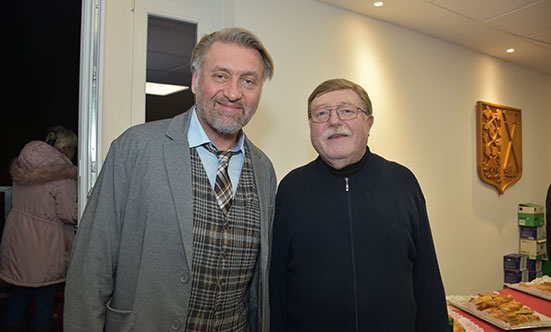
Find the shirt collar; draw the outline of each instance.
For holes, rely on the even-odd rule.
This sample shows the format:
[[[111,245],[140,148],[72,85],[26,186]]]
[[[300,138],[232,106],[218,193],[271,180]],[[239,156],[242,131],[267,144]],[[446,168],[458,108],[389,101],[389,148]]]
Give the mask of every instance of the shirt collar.
[[[196,104],[191,111],[192,113],[189,126],[188,135],[188,141],[191,148],[195,148],[204,144],[209,143],[214,144],[205,132],[203,128],[198,119],[196,112]],[[238,136],[236,144],[228,151],[237,152],[241,151],[244,155],[244,137],[243,130],[239,130]]]

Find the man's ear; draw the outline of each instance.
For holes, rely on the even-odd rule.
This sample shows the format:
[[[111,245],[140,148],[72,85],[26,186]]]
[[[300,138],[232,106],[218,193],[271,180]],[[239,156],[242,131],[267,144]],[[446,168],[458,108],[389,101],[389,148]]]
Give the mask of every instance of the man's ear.
[[[197,76],[197,71],[195,70],[193,70],[191,85],[191,90],[193,94],[196,94],[195,88],[196,84]]]
[[[374,121],[374,116],[372,115],[370,115],[367,120],[368,121],[368,125],[370,129],[373,125]]]

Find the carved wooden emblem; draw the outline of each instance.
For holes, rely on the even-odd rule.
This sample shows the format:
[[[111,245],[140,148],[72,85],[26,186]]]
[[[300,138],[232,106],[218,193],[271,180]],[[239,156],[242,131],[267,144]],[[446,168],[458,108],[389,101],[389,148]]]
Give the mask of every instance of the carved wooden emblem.
[[[522,137],[521,110],[519,109],[478,101],[477,104],[477,150],[478,158],[477,163],[478,173],[481,180],[495,187],[500,194],[503,194],[506,188],[520,179],[522,172]]]

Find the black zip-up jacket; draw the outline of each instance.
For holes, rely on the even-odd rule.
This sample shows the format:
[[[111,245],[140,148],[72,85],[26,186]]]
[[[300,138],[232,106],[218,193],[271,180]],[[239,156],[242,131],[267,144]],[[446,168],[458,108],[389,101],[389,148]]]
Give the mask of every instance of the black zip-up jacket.
[[[366,147],[366,153],[360,161],[341,170],[335,170],[318,158],[312,162],[289,173],[280,183],[276,200],[270,279],[271,332],[313,331],[350,332],[363,331],[380,332],[447,332],[448,325],[445,295],[434,247],[423,194],[414,175],[405,167],[372,153]]]

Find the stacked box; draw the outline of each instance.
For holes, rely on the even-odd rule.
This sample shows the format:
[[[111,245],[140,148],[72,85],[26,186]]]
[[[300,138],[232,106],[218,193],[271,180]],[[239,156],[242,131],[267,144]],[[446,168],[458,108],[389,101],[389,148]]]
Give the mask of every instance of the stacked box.
[[[544,216],[544,208],[543,206],[531,203],[523,203],[519,204],[518,211],[518,224],[521,226],[539,226],[544,225],[545,221]]]
[[[524,269],[526,270],[504,270],[504,282],[514,284],[514,283],[527,282],[528,280],[528,270]]]
[[[528,261],[527,256],[520,254],[516,253],[512,253],[512,254],[505,255],[503,259],[503,268],[506,270],[523,270],[527,269],[527,267]]]
[[[527,263],[526,266],[527,270],[532,271],[542,271],[542,260],[540,259],[527,259]]]
[[[529,273],[527,269],[527,256],[515,253],[511,254],[503,256],[504,280],[505,283],[515,283],[524,282],[528,281],[528,275]]]
[[[528,271],[528,281],[531,281],[537,278],[541,278],[543,276],[543,272],[541,271]]]
[[[538,240],[520,239],[520,248],[519,250],[520,254],[527,255],[529,259],[541,259],[546,258],[546,239]]]
[[[530,281],[543,275],[542,260],[547,259],[546,250],[546,231],[544,213],[544,207],[540,205],[531,203],[523,203],[518,205],[517,215],[518,213],[519,239],[519,254],[504,255],[504,279],[506,283],[516,283]]]
[[[539,240],[546,239],[546,228],[545,224],[540,226],[519,226],[520,234],[520,238],[528,239],[533,240]]]
[[[546,259],[546,237],[544,211],[544,206],[531,203],[523,203],[518,205],[518,221],[520,237],[519,252],[528,256],[529,259]]]
[[[529,281],[531,281],[542,276],[543,274],[542,263],[542,259],[527,259],[528,280]]]

